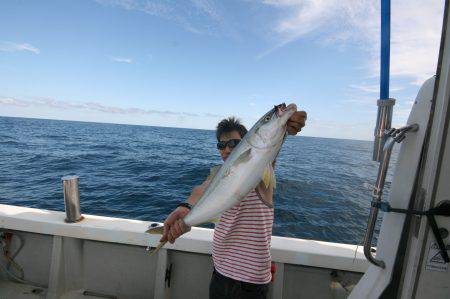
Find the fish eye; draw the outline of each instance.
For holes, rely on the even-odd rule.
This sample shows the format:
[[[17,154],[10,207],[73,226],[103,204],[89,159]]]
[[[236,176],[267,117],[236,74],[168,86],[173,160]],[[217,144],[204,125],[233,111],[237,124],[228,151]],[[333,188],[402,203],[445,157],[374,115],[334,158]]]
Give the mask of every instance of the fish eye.
[[[270,120],[271,118],[270,114],[269,116],[268,114],[264,119],[266,122]]]

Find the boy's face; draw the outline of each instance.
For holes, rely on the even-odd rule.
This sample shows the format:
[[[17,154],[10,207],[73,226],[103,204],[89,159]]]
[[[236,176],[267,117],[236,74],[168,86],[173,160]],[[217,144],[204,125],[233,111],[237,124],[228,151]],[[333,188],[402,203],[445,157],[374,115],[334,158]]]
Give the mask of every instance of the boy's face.
[[[220,142],[226,142],[230,140],[235,139],[241,140],[242,139],[238,131],[233,131],[231,132],[222,134],[219,139]],[[233,149],[234,148],[230,148],[230,145],[227,145],[225,148],[221,149],[219,149],[220,154],[224,162],[227,159]]]

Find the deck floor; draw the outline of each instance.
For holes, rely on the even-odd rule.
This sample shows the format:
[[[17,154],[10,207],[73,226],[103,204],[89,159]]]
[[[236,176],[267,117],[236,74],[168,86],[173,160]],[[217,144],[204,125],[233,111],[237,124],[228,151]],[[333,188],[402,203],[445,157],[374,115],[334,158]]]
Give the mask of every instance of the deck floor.
[[[47,290],[45,289],[18,283],[0,280],[0,299],[41,299],[46,298]],[[83,290],[75,290],[67,293],[62,296],[61,295],[61,299],[98,299],[101,297],[93,296],[83,295]]]
[[[7,281],[0,281],[0,299],[33,299],[37,298],[41,299],[46,297],[46,290],[41,288]]]

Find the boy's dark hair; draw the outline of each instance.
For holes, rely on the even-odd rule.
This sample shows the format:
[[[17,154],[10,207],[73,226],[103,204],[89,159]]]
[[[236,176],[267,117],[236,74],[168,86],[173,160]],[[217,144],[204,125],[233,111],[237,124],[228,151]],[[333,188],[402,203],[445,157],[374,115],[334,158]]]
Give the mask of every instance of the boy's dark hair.
[[[218,123],[216,130],[216,137],[218,141],[220,141],[220,137],[221,135],[229,133],[233,131],[237,131],[240,135],[242,139],[247,132],[247,130],[244,125],[242,125],[238,119],[234,117],[230,117],[228,118],[223,120]]]

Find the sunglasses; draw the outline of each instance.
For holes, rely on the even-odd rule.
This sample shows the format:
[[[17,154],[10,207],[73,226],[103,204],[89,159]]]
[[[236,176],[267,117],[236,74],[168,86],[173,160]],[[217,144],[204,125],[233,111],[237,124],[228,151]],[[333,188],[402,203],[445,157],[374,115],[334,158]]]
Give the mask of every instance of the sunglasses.
[[[239,139],[231,139],[227,141],[219,141],[217,144],[217,148],[220,150],[222,150],[226,148],[227,146],[231,149],[237,146],[238,144],[241,140]]]

